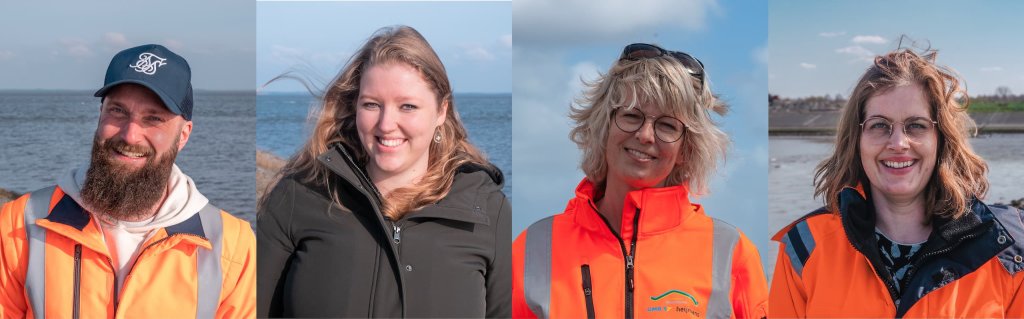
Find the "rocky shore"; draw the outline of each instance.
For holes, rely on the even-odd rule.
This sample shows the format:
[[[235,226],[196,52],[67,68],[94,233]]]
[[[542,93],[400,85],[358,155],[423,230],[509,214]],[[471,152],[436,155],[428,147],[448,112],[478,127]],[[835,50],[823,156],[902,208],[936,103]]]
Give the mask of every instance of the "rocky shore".
[[[279,157],[266,151],[257,150],[256,155],[256,180],[257,200],[261,197],[276,180],[278,171],[286,164],[286,160]]]

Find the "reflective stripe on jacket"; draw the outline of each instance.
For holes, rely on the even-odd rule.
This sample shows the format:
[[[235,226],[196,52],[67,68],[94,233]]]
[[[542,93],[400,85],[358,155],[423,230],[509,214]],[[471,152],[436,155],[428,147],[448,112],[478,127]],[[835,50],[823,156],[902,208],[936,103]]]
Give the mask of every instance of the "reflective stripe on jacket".
[[[513,242],[513,318],[613,318],[630,317],[763,318],[767,310],[767,284],[756,247],[733,226],[707,216],[700,205],[690,203],[685,186],[654,188],[631,192],[627,196],[621,222],[621,236],[614,233],[598,212],[593,200],[594,185],[585,179],[576,190],[576,197],[570,201],[564,213],[535,222]]]
[[[161,229],[142,244],[140,253],[119,291],[115,291],[116,279],[114,268],[100,229],[90,215],[58,187],[50,187],[26,195],[3,206],[0,219],[0,317],[105,318],[148,317],[174,318],[253,317],[255,310],[255,238],[248,224],[210,205],[182,223]]]
[[[935,219],[931,236],[916,256],[914,270],[906,274],[902,293],[897,294],[889,272],[882,263],[874,236],[874,209],[869,198],[861,189],[848,188],[841,191],[838,214],[822,208],[794,222],[773,237],[780,245],[770,296],[770,318],[835,317],[887,318],[900,317],[925,318],[1024,318],[1024,257],[1024,223],[1018,209],[1002,206],[988,206],[975,199],[969,212],[954,220]],[[891,295],[897,295],[901,303],[898,308]]]

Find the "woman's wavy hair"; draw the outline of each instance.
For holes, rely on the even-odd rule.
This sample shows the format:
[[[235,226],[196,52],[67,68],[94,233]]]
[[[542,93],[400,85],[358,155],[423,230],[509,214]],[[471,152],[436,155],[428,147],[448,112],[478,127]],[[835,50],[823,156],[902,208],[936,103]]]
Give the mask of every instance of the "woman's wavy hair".
[[[466,131],[459,117],[452,95],[452,90],[444,66],[431,46],[417,30],[407,26],[393,26],[379,29],[361,48],[327,87],[312,113],[315,123],[310,137],[300,150],[292,156],[281,171],[280,176],[292,175],[301,178],[303,182],[327,188],[337,204],[341,205],[331,182],[332,173],[317,160],[317,156],[339,143],[349,150],[360,169],[364,169],[370,158],[359,137],[356,127],[356,101],[359,95],[362,73],[372,66],[401,63],[411,66],[422,74],[423,78],[432,88],[437,98],[438,107],[446,110],[444,123],[436,129],[442,138],[439,143],[432,142],[428,152],[428,169],[418,183],[393,190],[383,200],[383,215],[395,221],[406,214],[438,201],[447,195],[451,188],[458,167],[470,163],[492,167],[481,152],[468,140]]]
[[[861,130],[859,124],[864,121],[866,104],[870,98],[888,92],[897,87],[919,84],[930,105],[930,114],[937,123],[938,132],[937,163],[924,191],[926,205],[925,210],[932,217],[942,217],[957,218],[969,209],[972,196],[982,198],[988,191],[987,165],[982,158],[975,154],[969,143],[969,137],[977,133],[976,124],[967,113],[969,98],[955,71],[935,63],[938,51],[925,48],[920,55],[907,47],[876,57],[873,64],[859,80],[845,107],[838,124],[834,153],[817,166],[814,179],[816,197],[823,197],[826,205],[832,211],[838,212],[838,197],[843,188],[862,184],[865,190],[870,189],[870,183],[863,169],[859,149]]]
[[[576,123],[570,134],[570,139],[583,151],[581,167],[589,180],[595,184],[597,189],[604,189],[608,171],[605,149],[609,130],[612,126],[611,115],[614,107],[634,108],[646,104],[655,106],[665,114],[674,116],[682,121],[687,128],[681,139],[680,155],[684,158],[683,163],[674,167],[665,181],[666,186],[687,184],[693,193],[698,195],[707,193],[710,177],[715,172],[719,157],[724,161],[730,140],[713,120],[710,113],[727,114],[728,106],[711,92],[706,72],[703,84],[700,79],[690,74],[677,59],[668,54],[657,57],[632,60],[621,59],[612,65],[609,71],[592,82],[583,80],[586,90],[570,109],[570,116]]]

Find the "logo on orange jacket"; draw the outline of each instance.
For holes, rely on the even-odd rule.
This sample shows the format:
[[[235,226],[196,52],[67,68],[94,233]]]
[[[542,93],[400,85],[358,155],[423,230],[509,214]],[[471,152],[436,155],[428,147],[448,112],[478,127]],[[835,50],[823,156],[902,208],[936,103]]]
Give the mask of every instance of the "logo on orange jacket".
[[[693,295],[683,291],[672,289],[656,296],[651,296],[650,301],[660,301],[663,305],[650,306],[646,307],[647,312],[677,312],[686,313],[692,316],[698,317],[702,317],[701,313],[691,306],[698,306],[699,303]]]

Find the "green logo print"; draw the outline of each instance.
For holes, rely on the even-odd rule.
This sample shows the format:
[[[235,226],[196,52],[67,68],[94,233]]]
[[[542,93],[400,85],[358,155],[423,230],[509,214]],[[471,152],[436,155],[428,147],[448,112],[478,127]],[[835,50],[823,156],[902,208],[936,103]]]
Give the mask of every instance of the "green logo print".
[[[668,291],[655,297],[651,297],[650,296],[651,300],[656,301],[665,297],[673,293],[682,295],[688,298],[692,301],[694,305],[698,305],[698,303],[694,297],[688,293],[677,290],[670,290]]]

